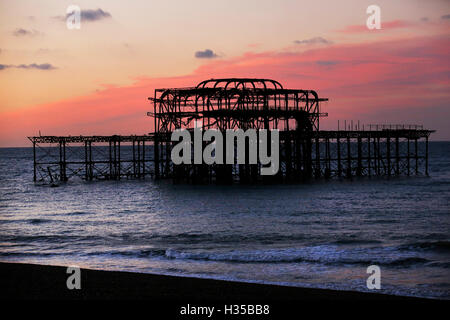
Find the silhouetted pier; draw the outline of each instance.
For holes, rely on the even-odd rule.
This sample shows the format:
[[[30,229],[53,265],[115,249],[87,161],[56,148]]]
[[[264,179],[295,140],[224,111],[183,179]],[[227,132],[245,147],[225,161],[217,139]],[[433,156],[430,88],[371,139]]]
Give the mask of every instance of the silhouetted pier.
[[[263,79],[231,79],[208,79],[195,87],[183,88],[157,89],[151,100],[154,106],[153,111],[147,114],[154,120],[154,132],[147,135],[114,136],[46,136],[28,137],[33,144],[34,166],[34,181],[53,183],[77,177],[88,181],[97,180],[144,179],[148,177],[159,179],[170,178],[177,182],[204,183],[217,183],[302,182],[317,178],[329,179],[335,177],[348,178],[362,176],[428,175],[428,138],[433,131],[416,125],[373,125],[350,127],[344,126],[344,130],[326,131],[319,129],[319,119],[328,115],[320,111],[320,103],[329,99],[320,98],[314,90],[284,89],[278,81]],[[223,132],[228,129],[280,129],[280,168],[275,176],[260,176],[261,164],[201,164],[186,164],[174,165],[169,157],[174,144],[171,140],[171,134],[174,130],[183,128],[192,131],[195,126],[200,126],[202,130],[217,129]]]

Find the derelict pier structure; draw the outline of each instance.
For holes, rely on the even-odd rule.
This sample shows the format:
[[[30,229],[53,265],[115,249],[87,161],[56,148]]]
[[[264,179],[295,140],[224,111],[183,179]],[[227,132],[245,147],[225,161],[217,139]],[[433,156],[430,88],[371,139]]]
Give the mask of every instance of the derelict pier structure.
[[[265,183],[302,182],[317,178],[372,176],[428,175],[428,138],[433,131],[416,125],[383,125],[349,126],[333,131],[320,130],[320,118],[328,116],[321,109],[321,103],[329,99],[319,97],[314,90],[286,89],[278,82],[268,79],[228,78],[202,81],[196,87],[156,89],[153,97],[149,98],[154,109],[146,114],[152,118],[155,132],[139,136],[46,136],[28,137],[33,145],[34,170],[33,177],[35,182],[54,183],[77,177],[85,180],[104,179],[130,179],[151,177],[155,179],[172,179],[176,182],[205,183]],[[250,164],[247,158],[244,164],[174,164],[171,160],[171,151],[176,142],[171,141],[171,134],[177,129],[187,129],[193,134],[194,128],[217,129],[224,133],[228,129],[279,129],[279,172],[272,176],[260,175],[261,163]],[[246,140],[246,149],[250,148]]]

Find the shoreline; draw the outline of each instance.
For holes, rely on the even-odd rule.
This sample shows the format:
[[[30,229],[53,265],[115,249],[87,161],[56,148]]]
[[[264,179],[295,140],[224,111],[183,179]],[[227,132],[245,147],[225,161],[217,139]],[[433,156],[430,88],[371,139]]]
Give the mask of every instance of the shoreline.
[[[267,302],[327,301],[430,301],[434,299],[392,295],[377,293],[310,288],[210,279],[117,271],[104,271],[81,268],[81,290],[67,290],[66,281],[72,275],[67,273],[67,266],[57,266],[17,263],[0,262],[0,271],[2,287],[2,299],[59,300],[147,300],[166,302],[222,302],[227,301],[236,303],[244,301]]]

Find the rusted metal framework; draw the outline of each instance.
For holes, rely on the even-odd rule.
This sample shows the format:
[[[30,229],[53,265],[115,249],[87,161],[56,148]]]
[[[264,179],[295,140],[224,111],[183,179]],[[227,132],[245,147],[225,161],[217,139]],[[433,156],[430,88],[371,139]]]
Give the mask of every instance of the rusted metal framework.
[[[268,79],[229,78],[205,80],[194,87],[157,89],[149,100],[153,103],[153,111],[146,114],[154,119],[154,132],[141,136],[48,136],[28,137],[33,145],[34,181],[55,184],[76,177],[86,180],[112,180],[152,177],[157,179],[171,178],[175,181],[185,181],[195,183],[231,183],[237,181],[244,183],[273,182],[290,182],[307,181],[313,178],[410,175],[428,174],[428,138],[433,131],[416,125],[370,125],[354,128],[345,124],[345,130],[327,131],[320,130],[320,118],[328,115],[321,112],[320,103],[329,99],[319,97],[314,90],[286,89],[277,81]],[[173,144],[170,134],[177,129],[188,129],[192,132],[194,127],[200,127],[204,130],[217,129],[223,132],[228,129],[280,129],[279,172],[273,176],[260,176],[261,164],[250,164],[246,158],[246,164],[190,164],[174,165],[170,157]]]
[[[319,97],[314,90],[286,89],[277,81],[268,79],[228,78],[206,80],[199,83],[196,87],[182,88],[156,89],[154,97],[150,98],[154,105],[153,112],[147,113],[154,118],[155,136],[155,177],[160,178],[171,178],[201,183],[215,181],[221,183],[271,181],[279,182],[290,181],[304,181],[314,177],[351,176],[392,175],[408,174],[422,172],[428,175],[428,137],[432,131],[417,127],[383,127],[360,131],[321,131],[319,126],[320,118],[328,115],[320,111],[320,103],[329,99]],[[214,128],[223,131],[227,129],[280,129],[280,170],[275,177],[263,177],[259,176],[261,165],[174,165],[170,160],[170,153],[173,144],[170,140],[170,134],[178,128],[191,129],[199,123],[203,130]],[[419,149],[419,141],[425,139],[425,148]],[[414,148],[410,148],[410,141],[414,141]],[[420,170],[423,161],[424,169]]]
[[[144,178],[148,176],[153,176],[153,148],[150,144],[153,140],[153,135],[135,136],[137,135],[125,136],[115,135],[111,136],[44,136],[28,137],[33,146],[33,181],[53,185],[78,177],[87,181],[98,180],[114,180],[138,178]]]
[[[200,82],[196,87],[167,89],[155,89],[155,97],[149,98],[154,104],[153,113],[147,113],[154,118],[155,134],[155,177],[160,178],[173,177],[177,179],[184,179],[200,182],[215,180],[222,182],[230,182],[238,175],[240,181],[253,181],[258,180],[258,173],[260,166],[247,164],[238,166],[232,165],[185,165],[174,167],[170,160],[170,154],[172,143],[170,139],[170,133],[177,129],[183,128],[188,129],[199,123],[203,130],[214,128],[223,132],[228,129],[277,129],[287,132],[293,132],[293,135],[284,135],[284,146],[288,147],[289,162],[288,169],[293,165],[293,170],[302,171],[297,165],[310,159],[311,142],[310,137],[312,133],[319,131],[319,118],[328,115],[320,112],[320,102],[329,100],[320,97],[314,90],[286,89],[277,81],[268,79],[229,78],[225,79],[213,79]]]

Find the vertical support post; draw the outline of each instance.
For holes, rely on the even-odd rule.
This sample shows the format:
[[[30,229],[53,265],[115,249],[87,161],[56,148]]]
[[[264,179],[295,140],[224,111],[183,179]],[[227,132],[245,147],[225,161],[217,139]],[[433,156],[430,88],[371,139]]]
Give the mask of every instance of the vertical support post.
[[[140,159],[140,142],[141,141],[137,140],[137,168],[138,178],[142,177],[141,176]]]
[[[381,160],[380,147],[380,137],[377,137],[377,175],[380,175]]]
[[[60,140],[59,143],[59,169],[60,181],[63,181],[63,159],[62,140]]]
[[[428,141],[429,139],[427,134],[426,138],[426,142],[425,143],[426,147],[425,154],[425,173],[428,177]]]
[[[116,137],[114,137],[113,146],[114,146],[113,151],[113,155],[114,167],[113,165],[114,170],[113,175],[113,179],[117,179],[117,171],[118,173],[117,166],[117,144]]]
[[[36,160],[36,143],[34,139],[33,140],[33,181],[36,182],[37,180],[37,174],[36,169],[37,171],[36,165],[37,167]]]
[[[419,172],[418,165],[418,140],[416,136],[415,141],[415,172],[417,176]]]
[[[352,173],[351,162],[351,143],[349,134],[347,134],[347,168],[347,177],[351,177]]]
[[[154,167],[155,179],[157,179],[160,177],[159,168],[159,140],[158,142],[159,136],[159,131],[157,118],[158,116],[157,109],[156,90],[155,88],[154,97]]]
[[[331,173],[331,158],[330,143],[330,139],[328,136],[326,140],[327,154],[327,163],[328,175],[332,174]]]
[[[410,173],[410,139],[408,136],[407,141],[407,174],[409,177]]]
[[[368,152],[367,164],[368,168],[368,175],[370,178],[371,174],[371,147],[370,134],[369,134],[367,142]]]
[[[317,134],[315,139],[316,151],[316,160],[315,177],[318,178],[321,176],[320,159],[320,144],[318,135]]]
[[[155,133],[154,138],[154,169],[155,179],[157,179],[160,177],[159,168],[159,148],[158,139],[158,135],[159,134]]]
[[[133,138],[132,146],[133,160],[132,158],[133,164],[133,177],[136,178],[137,176],[136,171],[136,167],[135,150],[135,139]],[[156,154],[156,150],[155,148],[155,152]],[[156,162],[156,157],[155,160]]]
[[[118,145],[118,178],[120,181],[121,177],[121,149],[120,151],[121,147],[121,141],[119,136]]]
[[[67,142],[63,141],[63,181],[67,181],[66,166],[67,166],[66,155],[66,143]]]
[[[142,173],[144,180],[145,178],[145,140],[142,140]]]
[[[362,174],[362,140],[360,135],[358,135],[357,143],[358,153],[358,158],[357,163],[358,161],[357,168],[357,176],[361,176]]]
[[[302,175],[301,168],[302,170],[302,161],[301,154],[300,137],[301,139],[298,129],[297,131],[296,129],[294,138],[295,148],[295,161],[296,169],[295,167],[296,173],[296,175],[300,178]]]
[[[112,163],[112,142],[110,139],[109,144],[109,179],[112,179],[113,174]]]
[[[399,138],[397,135],[395,140],[396,142],[396,174],[399,175],[400,175],[400,166],[399,162],[400,164],[399,151]]]
[[[92,141],[89,141],[88,149],[89,153],[89,180],[93,181],[93,172],[92,155]]]
[[[87,141],[84,142],[85,156],[85,180],[88,181],[89,174],[88,173],[88,143]]]
[[[341,154],[340,139],[339,134],[338,132],[337,143],[337,149],[338,165],[338,176],[341,177],[342,170],[341,159]]]
[[[391,174],[391,165],[390,148],[390,136],[388,135],[386,139],[386,148],[387,166],[387,173],[389,177]]]

